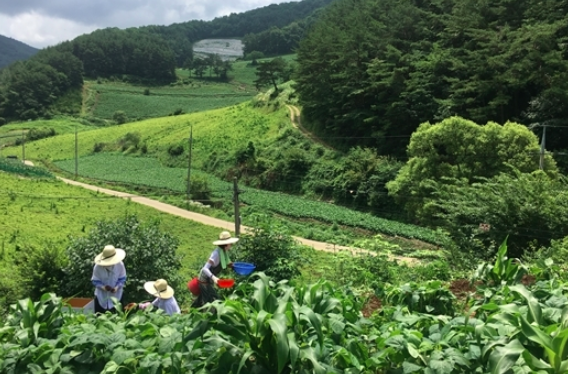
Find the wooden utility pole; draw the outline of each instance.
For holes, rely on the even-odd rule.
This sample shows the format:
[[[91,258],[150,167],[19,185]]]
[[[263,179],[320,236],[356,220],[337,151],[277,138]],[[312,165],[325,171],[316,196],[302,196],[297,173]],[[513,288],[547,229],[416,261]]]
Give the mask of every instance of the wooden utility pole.
[[[190,127],[189,147],[188,167],[187,182],[187,198],[189,204],[190,198],[190,189],[191,185],[190,180],[191,171],[192,151],[192,124]]]
[[[79,179],[78,178],[78,141],[77,124],[75,127],[75,180]]]
[[[22,162],[25,162],[25,132],[26,131],[22,130]]]
[[[234,177],[234,193],[233,197],[234,203],[235,228],[235,236],[239,238],[240,232],[240,223],[239,202],[239,195],[240,191],[238,190],[237,177]]]

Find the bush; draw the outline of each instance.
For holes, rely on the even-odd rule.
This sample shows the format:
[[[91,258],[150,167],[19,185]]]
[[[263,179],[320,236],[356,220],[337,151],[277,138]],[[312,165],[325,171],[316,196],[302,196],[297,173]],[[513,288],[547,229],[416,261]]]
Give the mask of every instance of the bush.
[[[0,126],[2,126],[6,124],[7,122],[5,118],[1,117],[0,118]]]
[[[57,244],[49,243],[44,246],[39,248],[28,247],[18,253],[22,255],[15,261],[18,266],[19,271],[26,294],[33,300],[39,300],[43,294],[52,292],[59,294],[63,284],[65,276],[63,269],[67,265],[67,260],[64,252]]]
[[[128,120],[128,118],[125,112],[123,111],[115,111],[112,118],[118,124],[123,124],[127,122]]]
[[[117,142],[122,151],[125,151],[131,148],[138,149],[138,146],[140,142],[140,135],[137,133],[130,133],[130,132],[126,134],[121,138]]]
[[[176,145],[170,145],[168,148],[168,154],[172,156],[172,157],[176,157],[182,155],[184,151],[184,149],[183,145],[178,144]]]
[[[150,90],[149,88],[145,88],[143,92],[144,95],[149,96],[150,94]]]
[[[177,291],[183,290],[183,283],[179,273],[181,266],[181,258],[175,253],[180,241],[168,233],[161,232],[157,220],[145,225],[141,223],[135,215],[129,215],[123,218],[112,221],[99,221],[86,237],[72,237],[67,252],[69,259],[68,265],[65,269],[65,290],[68,295],[92,295],[94,290],[90,280],[92,275],[95,256],[100,253],[105,246],[111,244],[126,251],[125,265],[127,274],[127,280],[124,292],[123,302],[139,301],[150,298],[143,288],[144,282],[163,278]],[[180,291],[178,295],[184,295]]]
[[[253,228],[252,234],[245,234],[241,235],[237,248],[238,251],[237,256],[242,261],[254,263],[256,267],[255,271],[264,272],[277,281],[284,279],[290,279],[299,274],[299,262],[300,258],[296,243],[285,227],[272,220],[268,216],[262,215],[256,215],[252,217],[254,230]]]
[[[106,144],[103,142],[98,142],[94,144],[93,148],[93,152],[96,153],[101,152],[104,148]]]
[[[12,266],[9,266],[4,263],[0,266],[0,317],[4,316],[8,313],[10,305],[14,304],[25,295],[24,288],[19,276],[19,271]]]

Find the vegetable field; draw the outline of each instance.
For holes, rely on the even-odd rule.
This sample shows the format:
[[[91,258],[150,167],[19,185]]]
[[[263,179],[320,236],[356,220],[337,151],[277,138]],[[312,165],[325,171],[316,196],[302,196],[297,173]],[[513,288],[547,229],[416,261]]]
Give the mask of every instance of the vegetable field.
[[[87,86],[89,90],[96,91],[90,95],[97,98],[92,102],[92,106],[85,110],[96,117],[110,119],[116,111],[123,111],[131,121],[149,118],[168,116],[180,110],[184,113],[200,112],[229,106],[250,100],[256,92],[244,89],[240,89],[238,85],[233,85],[225,83],[215,83],[203,81],[194,82],[190,79],[186,79],[186,83],[180,82],[175,86],[152,87],[135,86],[122,83],[108,83],[102,84],[92,83]]]
[[[290,195],[260,190],[246,187],[239,198],[243,203],[276,213],[295,218],[310,218],[326,222],[361,228],[390,235],[416,239],[435,244],[443,244],[444,236],[432,230],[388,220],[327,203],[310,200]],[[83,176],[96,179],[162,188],[182,193],[186,191],[187,169],[162,167],[157,160],[149,158],[138,158],[107,154],[99,154],[81,158],[79,172]],[[215,197],[231,201],[232,195],[232,184],[220,180],[197,170],[194,175],[199,175],[208,179],[210,188]],[[74,160],[66,160],[54,163],[59,167],[69,172],[74,172]]]
[[[217,314],[192,309],[188,313],[169,317],[156,310],[142,311],[136,310],[95,317],[64,312],[61,298],[46,293],[40,301],[22,300],[13,309],[0,333],[0,370],[4,373],[42,372],[49,373],[176,373],[195,372],[220,373],[338,373],[419,373],[438,374],[461,373],[564,373],[568,362],[565,346],[568,339],[568,310],[567,285],[558,275],[558,269],[550,261],[534,264],[531,282],[520,283],[530,270],[504,255],[507,249],[503,245],[495,264],[483,264],[473,277],[483,285],[470,288],[471,296],[459,300],[441,283],[430,282],[422,285],[386,285],[370,301],[345,289],[335,289],[323,279],[312,285],[290,286],[286,281],[274,283],[260,272],[241,282],[225,300],[212,303]]]

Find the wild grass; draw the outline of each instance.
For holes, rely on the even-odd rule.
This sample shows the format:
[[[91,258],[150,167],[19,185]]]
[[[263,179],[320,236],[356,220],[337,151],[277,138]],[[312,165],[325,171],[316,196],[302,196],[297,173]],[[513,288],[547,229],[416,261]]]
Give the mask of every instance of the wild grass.
[[[1,261],[7,263],[11,257],[21,251],[51,243],[64,247],[68,242],[68,236],[85,236],[96,221],[122,217],[127,214],[136,214],[141,221],[158,220],[162,229],[171,233],[180,240],[179,253],[184,256],[182,274],[187,277],[195,276],[195,264],[205,261],[213,247],[211,243],[219,234],[220,229],[157,211],[143,205],[65,184],[57,180],[39,180],[19,177],[0,171],[0,250]]]
[[[212,153],[233,152],[242,147],[246,146],[249,141],[257,141],[278,136],[281,126],[290,126],[286,108],[273,112],[255,109],[249,102],[235,106],[209,111],[169,117],[151,119],[119,126],[104,127],[81,133],[78,138],[78,156],[93,155],[96,144],[106,144],[108,149],[140,154],[144,148],[146,153],[158,158],[163,162],[172,163],[181,162],[185,165],[187,161],[188,140],[190,132],[190,124],[193,124],[193,147],[192,162],[196,169],[202,168]],[[34,160],[46,160],[50,161],[70,159],[74,159],[75,141],[75,134],[66,134],[56,137],[38,140],[26,146],[26,158]],[[128,134],[137,141],[131,148],[122,149],[123,141]],[[183,154],[172,156],[169,149],[176,146],[182,147]],[[6,152],[18,151],[14,148],[8,148]]]

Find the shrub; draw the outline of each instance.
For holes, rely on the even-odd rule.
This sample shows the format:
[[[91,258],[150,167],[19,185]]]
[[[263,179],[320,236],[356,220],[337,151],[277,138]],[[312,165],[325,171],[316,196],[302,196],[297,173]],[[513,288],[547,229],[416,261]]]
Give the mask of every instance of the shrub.
[[[149,88],[145,88],[143,92],[144,95],[149,96],[150,94],[150,90]]]
[[[127,122],[128,120],[128,118],[125,112],[123,111],[115,111],[112,118],[118,124],[123,124]]]
[[[126,134],[121,138],[117,142],[122,151],[125,151],[132,147],[136,149],[137,149],[140,142],[140,135],[137,133],[130,133],[130,132]]]
[[[7,122],[5,118],[1,117],[0,118],[0,126],[2,126],[6,124]]]
[[[97,153],[102,151],[104,148],[106,144],[103,142],[98,142],[94,144],[93,148],[93,152]]]
[[[184,151],[184,149],[183,145],[178,144],[176,145],[170,145],[168,148],[168,154],[174,157],[182,155]]]
[[[92,275],[94,263],[94,257],[101,252],[104,246],[111,244],[126,251],[125,265],[127,274],[127,280],[124,293],[123,302],[138,301],[149,298],[143,287],[144,282],[164,278],[176,290],[182,290],[182,280],[179,274],[181,266],[181,258],[175,253],[180,241],[168,233],[162,232],[159,228],[159,221],[154,221],[147,224],[142,224],[135,215],[129,215],[123,218],[112,221],[99,221],[86,237],[71,237],[71,242],[66,251],[70,261],[65,269],[65,291],[70,295],[78,294],[88,295],[93,293],[93,287],[90,280]],[[180,292],[180,297],[184,294]]]
[[[17,264],[22,281],[26,294],[33,300],[39,300],[43,294],[51,292],[59,294],[64,281],[64,274],[63,269],[66,265],[67,261],[64,251],[58,245],[48,242],[45,246],[38,248],[29,247],[19,252],[21,256],[17,258]]]
[[[292,236],[288,233],[286,228],[275,221],[271,220],[268,216],[256,214],[252,217],[254,230],[252,230],[252,234],[245,234],[241,235],[237,248],[237,258],[243,261],[254,263],[256,267],[255,271],[261,271],[272,277],[277,281],[284,279],[290,279],[299,274],[299,257],[297,245]]]

